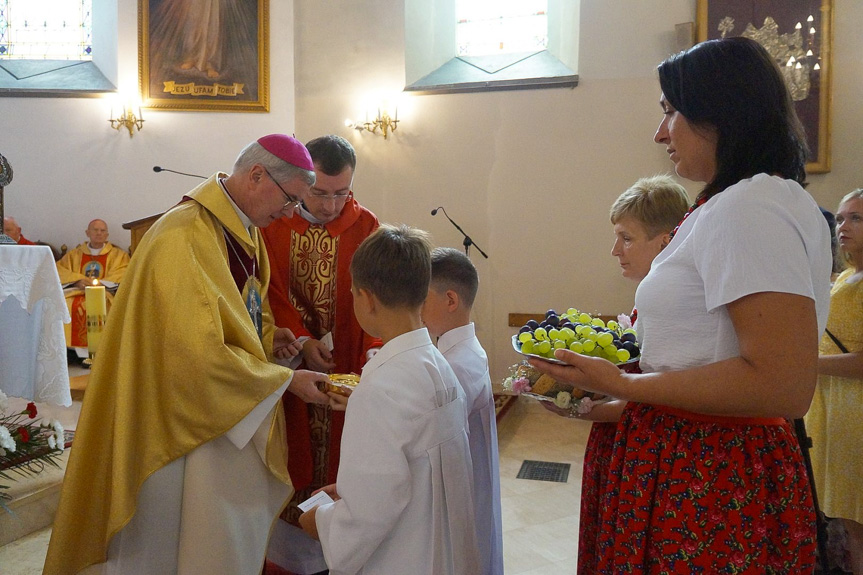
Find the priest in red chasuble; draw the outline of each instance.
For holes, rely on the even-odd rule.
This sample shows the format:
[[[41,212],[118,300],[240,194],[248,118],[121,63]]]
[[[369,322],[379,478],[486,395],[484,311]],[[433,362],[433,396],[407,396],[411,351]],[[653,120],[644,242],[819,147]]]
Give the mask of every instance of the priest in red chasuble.
[[[250,143],[238,156],[231,174],[218,172],[199,185],[152,226],[136,249],[96,355],[68,464],[43,574],[198,574],[260,575],[272,526],[294,492],[287,472],[287,447],[281,395],[297,395],[304,401],[326,404],[332,400],[316,388],[328,380],[322,373],[294,371],[275,362],[299,354],[299,345],[290,330],[274,325],[268,302],[270,267],[259,228],[293,212],[314,183],[313,166],[304,145],[287,135],[274,134]]]
[[[370,353],[382,344],[364,332],[354,317],[349,266],[358,245],[380,225],[375,215],[353,198],[352,185],[356,162],[356,154],[351,144],[339,136],[327,135],[313,140],[306,144],[314,163],[316,182],[293,218],[284,217],[262,230],[272,269],[270,301],[277,324],[290,328],[302,342],[302,361],[308,369],[330,373],[359,374]],[[302,501],[312,490],[335,481],[338,469],[339,451],[344,415],[301,403],[285,395],[290,455],[289,471],[298,493],[285,515],[293,523],[300,516],[293,504]]]
[[[85,233],[89,240],[68,252],[57,264],[58,272],[71,318],[71,323],[64,325],[64,329],[67,348],[76,348],[80,357],[87,357],[87,332],[84,288],[96,279],[106,287],[106,299],[109,313],[113,298],[113,294],[126,273],[130,258],[128,253],[108,242],[108,226],[104,220],[94,219],[89,224]]]
[[[19,245],[37,245],[22,235],[22,228],[13,217],[5,216],[3,223],[3,233],[11,238]]]

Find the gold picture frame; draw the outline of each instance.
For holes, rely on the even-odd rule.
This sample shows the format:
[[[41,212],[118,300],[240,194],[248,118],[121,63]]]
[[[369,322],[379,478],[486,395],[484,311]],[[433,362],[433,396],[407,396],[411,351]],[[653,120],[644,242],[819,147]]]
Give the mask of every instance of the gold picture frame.
[[[810,151],[806,167],[808,173],[829,173],[831,166],[831,112],[833,0],[697,0],[696,22],[697,42],[727,36],[748,36],[760,42],[778,61],[795,100],[795,107],[805,130]],[[812,56],[807,55],[807,50],[812,50]]]
[[[139,48],[139,84],[143,105],[149,108],[188,111],[214,111],[269,112],[269,0],[236,0],[231,2],[192,0],[139,0],[138,36]]]

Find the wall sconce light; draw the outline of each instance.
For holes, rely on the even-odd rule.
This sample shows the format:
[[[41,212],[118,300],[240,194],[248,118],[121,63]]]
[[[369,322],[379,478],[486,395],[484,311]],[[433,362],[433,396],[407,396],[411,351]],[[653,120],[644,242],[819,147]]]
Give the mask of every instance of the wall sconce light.
[[[144,121],[142,114],[140,105],[134,106],[130,103],[122,103],[113,105],[112,106],[109,120],[111,127],[119,131],[122,128],[126,128],[131,138],[134,133],[133,128],[139,131],[142,129]],[[120,110],[120,116],[117,117],[115,111],[118,106]],[[137,115],[134,111],[137,110]]]
[[[361,132],[365,130],[375,134],[379,129],[385,140],[388,139],[388,135],[396,130],[399,122],[398,115],[398,108],[396,107],[394,111],[394,117],[391,117],[388,111],[379,107],[377,111],[377,116],[372,120],[361,123],[353,121],[349,119],[345,120],[345,125]]]

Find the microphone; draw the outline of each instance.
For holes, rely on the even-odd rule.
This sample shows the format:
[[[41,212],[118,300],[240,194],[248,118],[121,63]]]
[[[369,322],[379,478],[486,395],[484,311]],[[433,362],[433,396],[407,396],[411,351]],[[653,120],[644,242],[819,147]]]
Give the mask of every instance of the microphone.
[[[199,178],[202,179],[206,179],[206,177],[199,175],[186,173],[164,168],[160,166],[153,166],[153,171],[158,173],[159,172],[169,172],[181,175]]]
[[[431,215],[435,216],[438,211],[443,211],[444,215],[450,222],[464,237],[463,243],[465,250],[465,254],[469,256],[469,249],[471,245],[475,246],[478,251],[484,258],[488,259],[487,254],[478,246],[472,240],[455,221],[450,218],[443,207],[439,206],[431,211]]]

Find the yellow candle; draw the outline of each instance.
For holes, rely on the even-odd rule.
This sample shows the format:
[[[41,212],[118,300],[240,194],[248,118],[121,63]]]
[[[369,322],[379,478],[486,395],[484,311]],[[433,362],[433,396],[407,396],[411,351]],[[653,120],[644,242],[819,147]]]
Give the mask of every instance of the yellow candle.
[[[98,285],[88,286],[85,287],[85,305],[87,321],[88,345],[88,350],[91,357],[96,353],[101,334],[104,328],[106,316],[106,303],[105,286],[96,284]]]

